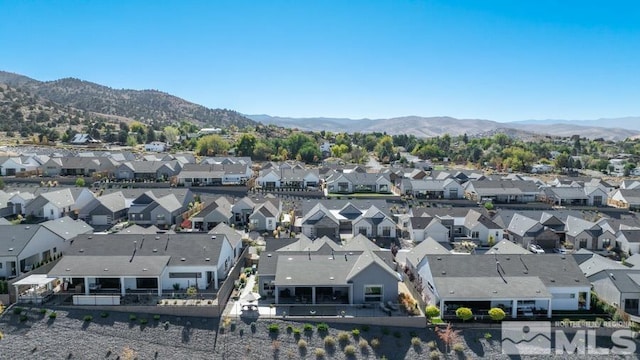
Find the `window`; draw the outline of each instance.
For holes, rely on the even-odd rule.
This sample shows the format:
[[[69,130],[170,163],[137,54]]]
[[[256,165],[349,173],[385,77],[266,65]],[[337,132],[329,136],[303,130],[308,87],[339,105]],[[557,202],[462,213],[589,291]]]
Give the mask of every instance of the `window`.
[[[381,285],[365,285],[364,288],[364,301],[367,302],[381,302],[383,299],[383,286]]]
[[[477,231],[473,231],[471,235],[471,238],[475,239],[479,238],[479,232]]]
[[[169,274],[169,278],[186,278],[190,279],[197,278],[201,278],[203,273],[199,272],[170,272]]]
[[[359,227],[358,229],[358,233],[366,236],[367,234],[367,228],[365,227]]]
[[[586,248],[587,246],[587,240],[585,239],[580,239],[579,246],[581,248]]]
[[[57,247],[54,247],[53,249],[53,253],[57,253]]]
[[[611,244],[611,239],[604,238],[606,239],[603,239],[602,243],[602,247],[604,248],[608,248]]]
[[[54,210],[52,209],[50,209],[50,215],[53,215],[54,214]]]
[[[157,220],[165,220],[165,215],[163,214],[157,214],[156,216]]]
[[[383,226],[382,231],[382,236],[385,237],[390,237],[391,235],[391,227],[387,226]]]
[[[3,265],[1,261],[0,263],[0,269],[4,268],[3,267]]]

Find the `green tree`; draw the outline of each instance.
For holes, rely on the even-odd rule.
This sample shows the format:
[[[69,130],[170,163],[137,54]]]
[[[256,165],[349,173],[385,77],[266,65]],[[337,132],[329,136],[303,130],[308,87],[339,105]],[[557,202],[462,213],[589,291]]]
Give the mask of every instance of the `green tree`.
[[[236,151],[238,156],[252,156],[256,145],[256,141],[257,141],[255,136],[251,134],[243,134],[240,138],[236,146]]]
[[[339,158],[340,158],[349,151],[349,147],[347,145],[343,144],[336,144],[331,147],[332,156]]]
[[[163,128],[163,133],[167,142],[171,144],[175,143],[178,139],[180,133],[178,128],[171,126],[167,126]]]
[[[258,141],[255,146],[253,152],[253,157],[255,160],[264,161],[269,160],[271,156],[274,152],[272,147],[268,144],[262,141]]]
[[[84,178],[77,178],[75,182],[76,187],[83,187],[85,186],[85,182]]]
[[[490,318],[495,321],[499,321],[503,320],[506,316],[506,314],[504,310],[500,308],[491,308],[488,313],[489,313]]]
[[[473,318],[473,313],[471,309],[466,307],[461,307],[456,310],[456,316],[460,319],[464,321],[471,320],[469,319]]]
[[[288,156],[295,158],[298,156],[301,149],[309,144],[317,147],[315,140],[308,136],[304,134],[300,133],[293,133],[287,138],[285,142],[288,152]]]
[[[321,153],[318,147],[315,143],[307,143],[299,150],[298,155],[299,158],[306,163],[313,163],[318,162],[321,157]]]
[[[381,138],[376,145],[374,149],[379,161],[387,163],[391,161],[393,154],[394,156],[393,140],[391,136],[386,135]]]
[[[196,154],[204,156],[209,156],[221,154],[225,154],[229,148],[229,143],[220,136],[215,134],[205,136],[197,140],[196,149]]]

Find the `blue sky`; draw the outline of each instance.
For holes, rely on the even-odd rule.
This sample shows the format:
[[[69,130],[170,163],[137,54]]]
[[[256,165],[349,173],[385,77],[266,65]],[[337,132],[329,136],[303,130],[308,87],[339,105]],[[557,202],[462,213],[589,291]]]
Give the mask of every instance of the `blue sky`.
[[[20,73],[43,81],[71,76],[117,88],[158,89],[210,107],[229,108],[248,114],[306,117],[318,116],[362,118],[382,118],[407,115],[479,118],[501,121],[533,119],[591,119],[640,115],[640,1],[561,0],[449,1],[356,0],[226,1],[70,1],[0,0],[0,69]]]

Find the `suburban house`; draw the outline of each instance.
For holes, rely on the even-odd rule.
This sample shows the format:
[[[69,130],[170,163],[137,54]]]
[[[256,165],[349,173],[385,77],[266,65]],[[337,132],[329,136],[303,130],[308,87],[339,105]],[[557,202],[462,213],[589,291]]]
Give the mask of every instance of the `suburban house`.
[[[31,216],[37,218],[42,218],[50,220],[55,219],[72,214],[81,209],[95,198],[94,194],[87,188],[66,188],[64,189],[42,192],[32,200],[25,205],[24,212],[27,216]]]
[[[532,181],[522,180],[482,180],[480,181],[468,181],[465,185],[465,197],[472,201],[481,202],[506,203],[527,203],[536,201],[540,191],[536,183]]]
[[[640,210],[640,187],[626,188],[621,188],[614,191],[610,196],[608,201],[608,205],[620,208],[625,208],[631,211],[636,211]]]
[[[134,180],[138,181],[145,180],[166,180],[178,174],[181,169],[181,164],[175,160],[169,161],[131,161],[122,163],[115,171],[115,178],[121,180]]]
[[[231,245],[225,234],[182,233],[180,234],[166,234],[144,235],[134,234],[82,235],[75,237],[73,243],[60,260],[47,274],[51,277],[56,277],[73,284],[82,284],[85,295],[89,295],[97,290],[115,290],[123,296],[129,291],[143,290],[157,292],[159,297],[165,292],[178,288],[183,289],[194,286],[201,291],[215,291],[237,260],[239,253]]]
[[[87,134],[75,134],[73,138],[68,142],[73,145],[86,145],[98,143],[101,141],[99,140],[94,139],[91,135]]]
[[[128,212],[128,219],[132,222],[143,225],[154,225],[167,227],[180,222],[184,219],[178,217],[189,208],[182,203],[175,195],[170,193],[162,196],[156,196],[154,192],[148,191],[138,197],[132,202]]]
[[[615,241],[616,247],[620,249],[623,252],[630,256],[640,253],[640,229],[629,229],[625,230],[621,230],[617,232]]]
[[[169,147],[167,143],[158,141],[154,141],[144,145],[145,151],[154,152],[165,152],[168,148]]]
[[[36,196],[32,193],[27,191],[22,192],[18,191],[13,193],[9,200],[9,204],[13,205],[13,210],[12,214],[19,215],[17,214],[23,215],[27,204],[33,200]]]
[[[392,192],[392,184],[389,178],[389,174],[378,174],[353,172],[351,173],[335,173],[327,178],[326,182],[326,186],[328,193],[344,194],[357,193],[379,193],[384,194]]]
[[[20,173],[30,171],[35,171],[40,168],[41,164],[35,157],[31,156],[18,156],[14,157],[0,157],[0,175],[5,176],[14,176]]]
[[[249,219],[250,229],[260,231],[271,231],[276,230],[281,213],[280,202],[270,201],[266,201],[256,207],[251,215],[249,215]]]
[[[259,175],[256,179],[256,185],[268,189],[280,188],[282,187],[298,189],[305,189],[311,187],[318,187],[320,183],[320,177],[317,169],[308,169],[296,167],[290,168],[282,166],[278,168],[270,168],[261,171]]]
[[[504,232],[503,228],[494,223],[491,219],[485,215],[474,210],[470,210],[465,217],[464,225],[466,236],[469,239],[482,245],[492,245],[503,239]]]
[[[79,211],[79,218],[83,219],[92,225],[112,225],[128,218],[129,203],[121,192],[114,192],[99,196],[92,200]]]
[[[309,238],[314,238],[326,236],[333,239],[338,239],[341,233],[356,235],[362,231],[380,237],[388,233],[392,237],[396,237],[396,225],[391,216],[388,205],[385,200],[349,200],[327,199],[329,200],[307,201],[303,203],[302,218],[295,222],[296,228]]]
[[[51,259],[56,255],[66,250],[70,243],[69,239],[79,234],[91,233],[93,229],[85,223],[65,217],[60,219],[52,220],[39,224],[0,225],[0,232],[7,235],[0,237],[0,278],[8,279],[18,276],[23,272],[29,271],[37,264],[43,261]]]
[[[457,181],[452,178],[442,180],[426,179],[417,180],[411,179],[403,179],[400,184],[400,187],[402,194],[415,196],[416,198],[425,199],[464,199],[464,189]]]
[[[593,290],[597,293],[599,298],[629,314],[634,321],[640,321],[640,269],[605,269],[589,277],[589,281],[593,284]]]
[[[450,228],[444,225],[442,219],[436,217],[423,216],[419,217],[411,217],[408,226],[408,234],[410,239],[415,242],[421,242],[427,238],[431,238],[439,243],[452,241],[451,240]]]
[[[199,164],[185,164],[180,172],[176,177],[179,186],[207,186],[230,185],[237,185],[245,183],[252,175],[252,170],[248,165],[232,163],[226,164],[210,164],[203,163]]]
[[[207,231],[211,230],[219,224],[223,223],[226,224],[232,224],[233,219],[232,204],[225,196],[220,196],[214,199],[213,199],[195,216],[191,217],[192,224],[192,228]]]
[[[560,206],[571,205],[586,206],[602,206],[607,204],[608,198],[608,194],[602,188],[595,186],[578,186],[580,187],[569,186],[571,187],[564,186],[560,187],[547,187],[543,188],[540,194],[540,200]]]
[[[57,174],[55,173],[58,169],[55,169],[55,165],[58,161],[50,161],[59,159],[52,159],[43,166],[43,174],[46,172],[48,176],[54,176],[58,175],[65,176],[92,176],[95,174],[101,174],[105,177],[110,177],[119,164],[118,162],[108,157],[65,157],[60,159],[61,163]]]
[[[552,254],[542,255],[515,255],[509,254],[473,255],[435,254],[426,256],[413,276],[421,285],[429,304],[439,305],[442,318],[455,318],[455,310],[460,307],[470,307],[475,315],[486,316],[490,308],[501,307],[513,318],[530,317],[551,317],[554,311],[573,311],[584,308],[589,309],[591,286],[573,257]]]
[[[521,246],[526,247],[532,243],[537,244],[536,237],[544,231],[544,226],[539,221],[517,213],[512,217],[507,229],[510,240],[521,245]]]
[[[364,240],[352,239],[354,243],[348,251],[341,249],[339,244],[325,237],[314,240],[302,236],[279,249],[273,250],[267,249],[262,254],[258,269],[260,274],[259,283],[259,291],[262,296],[273,299],[275,304],[297,303],[302,304],[355,304],[396,302],[398,295],[398,282],[402,279],[394,270],[390,251],[382,251],[366,238]]]
[[[565,243],[576,249],[602,249],[603,245],[598,241],[603,233],[602,227],[597,223],[573,216],[568,216],[565,224],[566,226],[566,232]]]

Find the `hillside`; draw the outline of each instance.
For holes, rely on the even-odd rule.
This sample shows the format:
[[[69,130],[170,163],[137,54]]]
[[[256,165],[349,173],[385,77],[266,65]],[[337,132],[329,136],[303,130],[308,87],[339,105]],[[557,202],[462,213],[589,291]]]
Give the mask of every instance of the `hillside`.
[[[182,121],[189,121],[201,126],[208,126],[227,127],[233,125],[241,128],[247,126],[256,126],[255,122],[234,111],[225,109],[212,109],[192,103],[172,95],[155,90],[142,90],[114,89],[90,82],[72,78],[44,82],[32,79],[21,75],[0,71],[0,82],[19,89],[27,91],[44,99],[49,100],[63,106],[67,106],[101,115],[136,120],[147,123],[166,124]]]
[[[413,116],[374,120],[364,119],[356,120],[337,118],[299,118],[273,117],[266,115],[246,115],[252,119],[263,123],[314,131],[334,131],[338,129],[349,132],[385,132],[392,135],[401,134],[414,135],[420,137],[430,137],[441,136],[445,134],[456,135],[461,135],[465,133],[470,136],[479,136],[499,132],[505,132],[515,137],[528,139],[534,137],[534,134],[542,135],[565,136],[579,135],[588,138],[603,138],[607,140],[620,140],[639,135],[640,131],[627,129],[591,126],[579,126],[571,124],[539,123],[502,123],[488,120],[468,119],[459,119],[448,117],[423,117]]]

